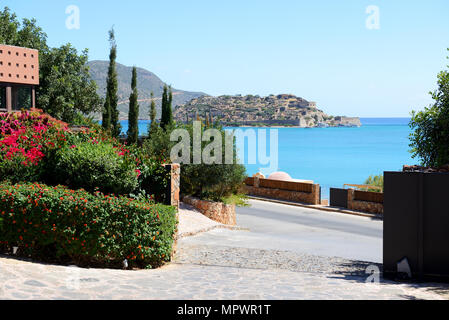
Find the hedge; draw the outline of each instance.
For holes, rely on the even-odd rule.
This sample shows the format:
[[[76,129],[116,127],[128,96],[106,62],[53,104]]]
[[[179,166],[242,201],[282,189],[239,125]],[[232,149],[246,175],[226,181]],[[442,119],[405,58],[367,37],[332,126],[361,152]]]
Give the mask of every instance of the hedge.
[[[135,159],[120,155],[120,150],[111,143],[107,142],[96,143],[90,142],[81,142],[70,146],[66,145],[57,152],[54,159],[50,158],[49,163],[53,167],[48,169],[49,174],[57,183],[66,185],[73,189],[83,188],[91,192],[98,190],[106,193],[123,194],[128,194],[132,193],[137,189],[139,173]]]
[[[62,186],[52,187],[38,183],[12,184],[5,182],[0,185],[0,217],[3,221],[0,234],[0,250],[4,253],[11,253],[14,247],[18,247],[17,255],[45,261],[61,263],[74,263],[81,266],[96,266],[121,267],[125,258],[129,266],[142,268],[157,267],[170,260],[177,223],[175,207],[130,199],[122,196],[106,195],[99,192],[93,194],[82,190],[72,190]]]

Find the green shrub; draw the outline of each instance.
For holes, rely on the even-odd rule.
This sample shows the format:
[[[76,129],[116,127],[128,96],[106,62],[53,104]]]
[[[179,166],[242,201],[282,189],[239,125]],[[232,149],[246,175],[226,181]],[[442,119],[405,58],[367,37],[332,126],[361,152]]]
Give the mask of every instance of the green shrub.
[[[239,193],[237,194],[233,194],[223,199],[223,203],[228,204],[233,204],[237,206],[238,207],[250,207],[249,203],[248,202],[249,199],[247,195],[243,193]]]
[[[433,105],[419,112],[413,112],[410,126],[413,131],[410,135],[410,145],[413,158],[419,158],[424,166],[437,167],[443,166],[449,164],[449,70],[440,72],[438,76],[438,88],[435,92],[431,93],[432,99],[435,101]]]
[[[165,161],[161,161],[147,155],[140,148],[136,151],[136,156],[138,163],[139,176],[138,183],[138,190],[135,192],[137,195],[150,196],[156,201],[160,203],[166,203],[171,195],[166,192],[169,190],[170,178],[170,171],[166,169],[163,165]]]
[[[90,128],[94,128],[97,130],[101,130],[101,126],[98,121],[94,119],[94,117],[90,115],[86,115],[79,112],[76,112],[74,116],[73,120],[70,125],[77,126],[85,126]]]
[[[234,159],[233,164],[225,164],[225,144],[223,143],[222,164],[187,164],[181,163],[181,181],[180,185],[182,194],[195,196],[201,199],[216,201],[224,201],[231,196],[241,193],[242,186],[246,176],[246,170],[244,166],[237,163],[235,143],[234,144]],[[143,149],[148,156],[160,159],[169,159],[171,150],[177,143],[170,141],[170,135],[173,130],[178,129],[186,129],[189,133],[191,138],[190,151],[191,159],[190,163],[193,163],[193,128],[192,124],[178,124],[172,126],[166,130],[159,129],[150,136],[143,144]],[[220,132],[224,141],[226,134],[225,130],[217,124],[213,124],[208,127],[201,125],[202,134],[206,130],[210,128],[218,129]],[[208,142],[202,142],[202,150],[210,143]],[[152,184],[159,184],[152,182]]]
[[[128,194],[134,192],[138,185],[138,179],[139,173],[135,159],[124,154],[130,151],[126,149],[121,149],[108,142],[100,142],[94,140],[70,145],[66,145],[55,153],[54,160],[50,161],[56,183],[63,184],[75,189],[82,188],[92,192],[98,190],[106,193],[123,194]]]
[[[224,201],[232,195],[237,195],[242,193],[243,183],[246,178],[246,170],[245,166],[238,163],[236,146],[234,138],[233,145],[233,160],[232,164],[226,164],[225,151],[225,143],[222,144],[222,164],[184,164],[181,168],[182,173],[181,178],[181,193],[192,195],[203,199],[215,201]],[[201,126],[203,136],[203,131],[212,128],[220,131],[222,141],[224,142],[229,134],[219,124],[214,124],[209,127]],[[193,125],[183,126],[190,132],[190,136],[193,137]],[[191,151],[191,163],[193,163],[193,140],[192,138]],[[202,142],[202,152],[210,142]]]
[[[369,178],[365,180],[365,185],[375,186],[376,187],[380,187],[381,189],[382,190],[376,189],[378,188],[368,189],[368,191],[381,192],[383,192],[384,186],[384,179],[383,175],[376,175],[374,176],[369,176]]]
[[[237,164],[214,164],[210,165],[204,164],[189,164],[185,165],[182,165],[181,184],[181,193],[194,196],[202,199],[214,201],[226,201],[224,200],[232,195],[240,194],[243,182],[246,177],[246,170],[244,166]]]
[[[160,126],[154,127],[151,131],[149,127],[149,136],[145,140],[143,144],[143,148],[149,156],[159,159],[170,159],[170,150],[176,143],[170,141],[170,137],[171,131],[178,127],[172,124],[165,130],[159,127]]]
[[[98,192],[92,194],[82,190],[71,190],[63,186],[52,187],[44,185],[27,183],[22,185],[12,185],[4,182],[0,187],[0,211],[3,222],[3,229],[0,235],[0,247],[5,251],[10,251],[15,245],[19,248],[18,252],[19,256],[31,257],[47,261],[74,263],[84,266],[103,266],[120,267],[123,260],[128,259],[130,267],[157,267],[170,259],[177,221],[175,208],[145,201],[138,201],[124,197],[106,196]]]
[[[216,201],[224,201],[231,196],[242,193],[243,182],[246,177],[246,169],[243,165],[238,164],[237,157],[236,147],[234,138],[234,155],[232,164],[226,164],[226,160],[225,143],[222,143],[222,155],[221,164],[216,163],[212,164],[193,164],[193,124],[178,125],[178,128],[186,129],[191,137],[190,150],[190,164],[181,164],[181,181],[180,185],[182,194],[191,195],[202,199]],[[201,125],[201,136],[203,136],[205,130],[212,128],[218,130],[221,135],[222,142],[224,142],[228,133],[218,124],[212,124],[208,126]],[[210,142],[203,141],[201,145],[202,153]]]

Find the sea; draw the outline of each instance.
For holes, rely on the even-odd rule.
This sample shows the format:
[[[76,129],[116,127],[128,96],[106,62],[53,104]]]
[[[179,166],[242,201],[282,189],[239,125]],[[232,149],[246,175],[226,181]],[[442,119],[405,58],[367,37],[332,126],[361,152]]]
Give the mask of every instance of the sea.
[[[326,199],[329,195],[329,187],[341,187],[345,184],[363,184],[370,175],[378,175],[386,171],[400,171],[405,164],[416,164],[419,160],[411,158],[409,136],[411,131],[408,125],[411,118],[361,118],[362,127],[314,128],[259,128],[226,128],[228,129],[255,130],[257,136],[266,135],[267,145],[265,154],[270,158],[270,130],[277,130],[278,140],[278,146],[274,150],[273,156],[277,154],[277,171],[287,172],[294,179],[312,180],[322,186],[322,198]],[[248,163],[248,143],[245,143],[245,166],[249,176],[261,171],[266,172],[274,171],[257,156],[256,163]],[[139,130],[142,135],[146,134],[150,121],[139,121]],[[122,121],[123,132],[127,131],[127,121]]]

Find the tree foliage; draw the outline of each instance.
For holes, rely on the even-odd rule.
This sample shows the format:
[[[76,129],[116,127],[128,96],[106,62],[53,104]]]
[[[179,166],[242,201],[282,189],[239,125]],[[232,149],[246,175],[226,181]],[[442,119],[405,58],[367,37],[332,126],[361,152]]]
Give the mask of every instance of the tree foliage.
[[[173,130],[178,129],[185,129],[189,133],[190,141],[190,163],[181,163],[181,192],[186,195],[192,195],[199,198],[215,201],[226,201],[230,196],[242,194],[241,190],[243,182],[246,177],[246,170],[244,166],[238,163],[235,138],[233,148],[233,164],[226,164],[226,160],[225,143],[222,144],[221,157],[222,155],[221,163],[217,163],[207,164],[203,162],[200,164],[193,164],[193,138],[194,136],[192,123],[186,124],[175,123],[168,126],[165,130],[160,127],[145,141],[143,147],[145,151],[149,156],[164,159],[169,159],[172,148],[179,142],[170,140],[170,136]],[[207,129],[213,128],[219,131],[223,142],[228,134],[222,127],[217,124],[212,124],[205,126],[203,122],[200,128],[202,137]],[[201,141],[201,152],[203,153],[210,143],[207,141]]]
[[[86,50],[79,54],[76,49],[69,44],[65,44],[58,48],[50,48],[47,44],[47,36],[35,19],[24,19],[20,22],[17,16],[6,6],[0,13],[0,43],[17,46],[26,47],[39,50],[40,58],[40,84],[37,90],[37,106],[53,116],[70,123],[78,113],[88,114],[100,110],[101,101],[96,91],[96,85],[90,76],[86,64],[88,60]]]
[[[157,122],[156,121],[157,112],[156,109],[156,104],[154,100],[154,94],[155,93],[151,92],[151,96],[150,113],[150,118],[151,122],[148,131],[148,135],[150,138],[152,134],[157,130],[158,126]]]
[[[109,60],[109,64],[107,80],[106,91],[106,95],[103,114],[103,127],[107,130],[111,130],[111,132],[114,137],[118,137],[121,132],[121,126],[119,122],[118,99],[118,84],[116,66],[117,51],[117,47],[115,39],[115,32],[113,28],[109,32],[110,51]]]
[[[226,151],[225,142],[227,138],[231,133],[227,132],[218,124],[210,124],[206,126],[201,121],[201,136],[204,136],[204,132],[208,129],[216,129],[220,132],[222,142],[221,159],[220,163],[205,164],[203,160],[201,164],[193,164],[193,158],[194,154],[193,149],[193,139],[191,140],[190,151],[190,164],[182,164],[181,187],[182,194],[192,195],[201,199],[216,201],[224,201],[230,197],[241,194],[244,181],[246,177],[246,169],[244,165],[238,163],[235,138],[233,138],[233,159],[232,164],[226,164]],[[192,123],[180,126],[189,131],[191,137],[193,137],[193,126]],[[204,153],[210,141],[201,141],[201,152]]]
[[[374,175],[370,176],[366,179],[364,184],[367,185],[371,186],[380,187],[381,188],[381,192],[383,192],[384,186],[384,177],[381,173],[381,175]],[[374,189],[368,189],[368,191],[371,191],[378,192],[380,191],[376,188],[372,188]]]
[[[97,86],[95,82],[90,78],[89,69],[87,65],[88,59],[87,50],[84,50],[81,55],[78,55],[77,50],[68,44],[58,48],[49,49],[49,53],[41,56],[41,79],[39,93],[37,97],[37,105],[51,115],[68,123],[73,123],[79,112],[86,114],[100,110],[101,100],[96,92]]]
[[[173,95],[171,86],[164,85],[164,87],[162,97],[162,107],[161,109],[162,113],[161,117],[160,126],[165,130],[170,127],[174,123],[172,111],[172,107]]]
[[[138,126],[139,112],[138,96],[137,83],[137,70],[134,66],[132,73],[132,80],[131,84],[132,92],[130,96],[129,108],[128,125],[128,130],[127,134],[128,138],[127,140],[129,144],[136,144],[138,140],[139,132]]]
[[[424,166],[437,167],[449,164],[449,69],[438,73],[438,89],[430,93],[435,103],[419,112],[412,112],[412,118],[410,125],[413,131],[410,136],[411,143],[410,145],[413,158],[419,158]]]

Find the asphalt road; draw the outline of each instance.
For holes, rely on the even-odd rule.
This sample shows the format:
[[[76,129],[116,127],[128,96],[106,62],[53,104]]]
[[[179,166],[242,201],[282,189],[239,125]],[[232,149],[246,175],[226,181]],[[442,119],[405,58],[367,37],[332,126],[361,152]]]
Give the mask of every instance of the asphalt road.
[[[301,253],[363,261],[382,263],[382,247],[383,225],[382,221],[369,218],[323,211],[312,209],[254,200],[250,200],[251,207],[237,208],[237,224],[242,227],[249,228],[250,231],[215,230],[189,239],[188,242],[194,242],[236,247],[262,249],[291,251]]]

